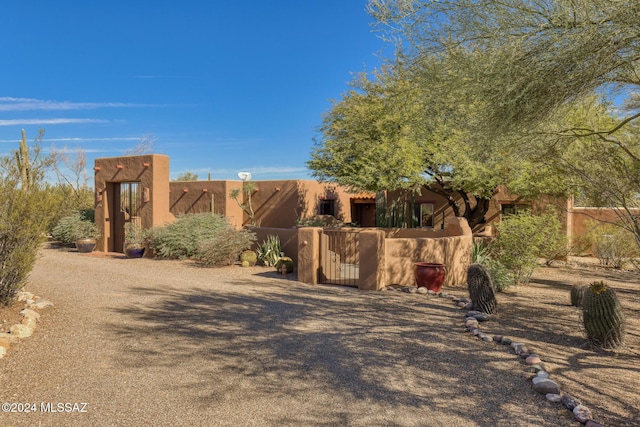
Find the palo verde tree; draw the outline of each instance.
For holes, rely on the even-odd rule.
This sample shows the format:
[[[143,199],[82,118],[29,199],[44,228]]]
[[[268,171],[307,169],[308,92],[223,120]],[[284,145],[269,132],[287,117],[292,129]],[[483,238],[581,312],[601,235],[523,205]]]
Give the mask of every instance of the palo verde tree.
[[[322,181],[336,182],[355,191],[373,191],[407,189],[415,189],[424,184],[431,184],[431,189],[445,197],[456,216],[464,216],[472,227],[482,223],[491,199],[499,185],[511,182],[515,185],[522,175],[534,176],[542,172],[539,167],[534,168],[528,161],[501,139],[485,140],[476,136],[473,131],[481,99],[476,102],[465,102],[465,93],[459,90],[449,90],[443,83],[449,70],[439,58],[410,60],[399,55],[395,63],[386,65],[371,76],[361,74],[352,83],[352,88],[325,114],[321,129],[322,137],[317,140],[308,165],[315,177]],[[528,195],[541,190],[537,186],[526,189]]]
[[[385,37],[396,42],[413,58],[445,58],[448,69],[453,70],[446,80],[446,86],[455,90],[463,89],[471,100],[483,99],[474,133],[486,139],[505,138],[513,142],[520,151],[545,167],[553,160],[553,168],[570,183],[574,192],[589,196],[600,205],[620,207],[621,224],[634,233],[640,247],[639,217],[633,210],[639,207],[637,178],[640,159],[636,137],[640,115],[640,72],[640,3],[632,0],[554,0],[542,1],[520,0],[370,0],[368,8]],[[592,100],[600,96],[604,101],[597,105]],[[596,116],[581,116],[585,111]],[[603,114],[602,106],[609,109]]]

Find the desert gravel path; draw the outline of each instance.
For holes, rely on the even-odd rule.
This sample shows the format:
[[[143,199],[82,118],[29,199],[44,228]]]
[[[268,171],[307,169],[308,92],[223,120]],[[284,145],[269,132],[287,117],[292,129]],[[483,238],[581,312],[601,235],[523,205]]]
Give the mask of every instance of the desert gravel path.
[[[364,292],[349,288],[305,285],[260,267],[208,269],[181,262],[133,259],[44,248],[26,289],[53,301],[56,306],[45,310],[34,336],[12,347],[1,363],[0,391],[3,402],[37,403],[36,413],[0,413],[1,426],[467,426],[575,426],[569,411],[550,404],[533,391],[516,357],[464,334],[460,311],[449,300],[395,292]],[[40,403],[87,403],[85,413],[42,413]]]

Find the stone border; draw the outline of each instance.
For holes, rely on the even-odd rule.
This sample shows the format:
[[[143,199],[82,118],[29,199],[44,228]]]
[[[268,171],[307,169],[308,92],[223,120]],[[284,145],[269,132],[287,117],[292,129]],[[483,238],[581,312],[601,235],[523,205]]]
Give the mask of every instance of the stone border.
[[[40,314],[37,310],[42,310],[54,305],[51,301],[41,298],[29,292],[22,290],[17,293],[17,302],[24,302],[24,309],[20,311],[22,318],[21,323],[12,325],[9,329],[9,333],[0,333],[0,359],[6,355],[12,343],[18,340],[27,338],[32,335],[37,324],[40,320]]]
[[[444,292],[435,292],[426,288],[404,287],[387,287],[386,290],[399,291],[415,294],[428,295],[451,299],[460,309],[464,310],[463,317],[466,330],[472,335],[483,341],[504,345],[526,364],[526,372],[535,374],[532,379],[533,390],[544,395],[547,401],[554,402],[560,402],[573,413],[575,419],[588,427],[605,427],[593,420],[591,411],[578,400],[566,393],[562,393],[559,385],[551,379],[544,362],[537,354],[530,352],[525,343],[515,342],[510,338],[499,335],[490,336],[481,331],[480,323],[490,321],[492,316],[474,310],[472,305],[468,298],[451,295]]]

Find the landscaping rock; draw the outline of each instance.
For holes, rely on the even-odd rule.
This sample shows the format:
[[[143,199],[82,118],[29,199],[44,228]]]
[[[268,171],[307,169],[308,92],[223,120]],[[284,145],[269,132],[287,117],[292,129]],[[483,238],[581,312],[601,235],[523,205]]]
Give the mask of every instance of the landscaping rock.
[[[34,328],[35,330],[36,326],[37,320],[33,317],[23,317],[21,324],[28,327],[33,330]]]
[[[494,335],[493,337],[493,341],[498,343],[502,343],[501,342],[503,338],[503,336],[501,335]]]
[[[30,337],[33,333],[33,329],[27,326],[21,324],[17,324],[10,327],[10,333],[14,336],[18,338],[25,338]]]
[[[585,423],[592,418],[592,415],[590,410],[586,407],[582,405],[578,405],[573,409],[573,413],[576,420],[583,424],[587,424]]]
[[[535,377],[534,380],[534,385],[533,387],[535,391],[541,394],[547,395],[548,394],[560,394],[560,388],[558,384],[551,380],[547,378],[539,378]]]
[[[51,301],[45,299],[41,299],[34,302],[30,304],[28,304],[29,308],[34,309],[44,309],[48,307],[50,307],[54,305]]]
[[[419,287],[417,290],[417,293],[420,294],[427,294],[428,291],[427,288],[423,287]]]
[[[546,368],[544,362],[542,362],[542,363],[534,365],[531,365],[527,367],[526,372],[531,372],[536,373],[542,371],[546,371]]]
[[[30,309],[24,309],[20,311],[20,314],[25,317],[32,317],[39,321],[40,317],[40,313]]]
[[[556,394],[550,393],[545,395],[546,399],[546,400],[552,402],[561,402],[562,398],[563,397],[559,394]]]
[[[540,358],[534,355],[530,355],[525,359],[525,363],[528,365],[534,365],[538,364],[542,362]]]
[[[489,315],[484,313],[480,313],[473,316],[473,317],[477,319],[478,321],[483,322],[490,320],[490,316]]]
[[[580,402],[569,395],[564,394],[562,397],[562,402],[565,406],[568,409],[573,411],[573,410],[576,406],[580,405]]]
[[[500,343],[504,345],[510,345],[512,344],[512,340],[510,338],[506,337],[502,337]]]
[[[536,373],[536,377],[541,378],[549,378],[549,373],[541,370]]]

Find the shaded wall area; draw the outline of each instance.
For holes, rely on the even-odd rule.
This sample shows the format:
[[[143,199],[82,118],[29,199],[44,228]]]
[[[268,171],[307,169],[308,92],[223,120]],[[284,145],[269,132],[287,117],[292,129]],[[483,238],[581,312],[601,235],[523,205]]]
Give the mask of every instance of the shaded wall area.
[[[255,188],[251,195],[251,202],[254,212],[254,217],[257,224],[264,227],[287,228],[295,226],[299,220],[320,215],[322,209],[332,208],[334,217],[344,222],[351,222],[350,195],[343,189],[309,180],[271,180],[269,181],[250,181]],[[243,181],[173,181],[169,183],[170,193],[170,205],[171,213],[176,216],[183,214],[209,212],[213,211],[228,218],[230,223],[237,228],[250,225],[249,215],[229,196],[235,188],[241,191],[240,201],[244,204],[248,205],[248,196],[242,191]]]

